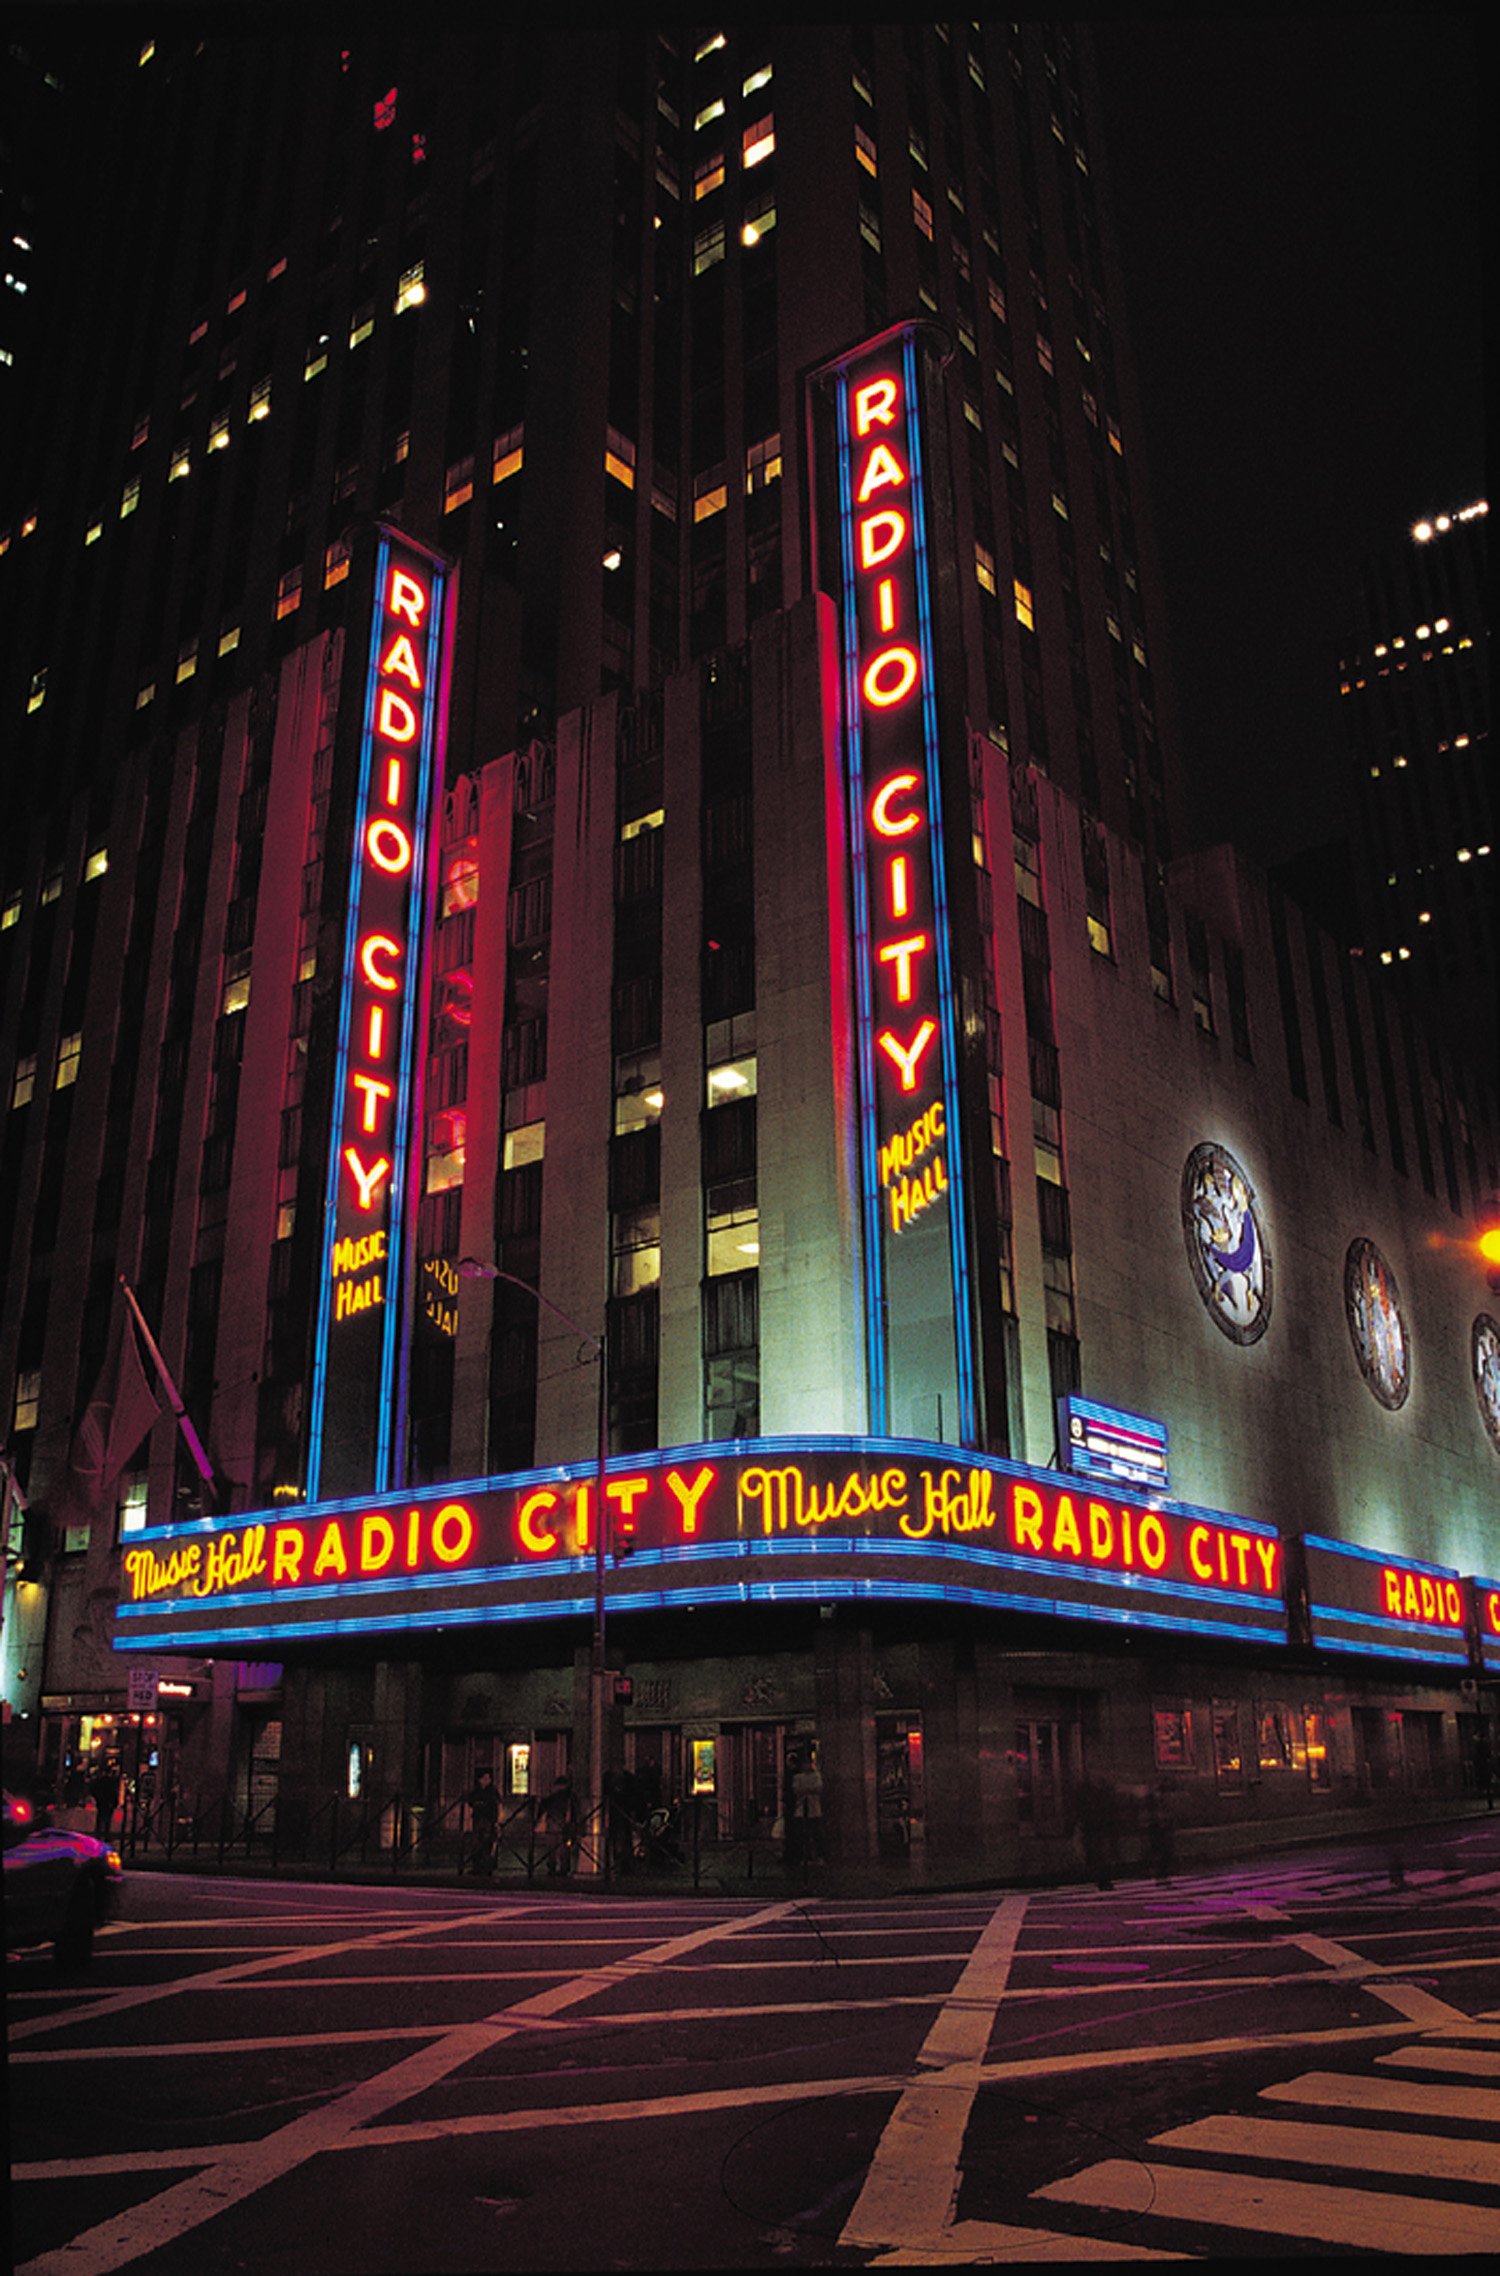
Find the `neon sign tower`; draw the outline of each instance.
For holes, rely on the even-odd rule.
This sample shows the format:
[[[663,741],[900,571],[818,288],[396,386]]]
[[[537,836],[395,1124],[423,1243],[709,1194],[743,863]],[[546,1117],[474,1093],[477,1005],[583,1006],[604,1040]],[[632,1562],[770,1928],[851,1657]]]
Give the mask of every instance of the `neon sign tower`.
[[[835,409],[841,598],[842,722],[860,1110],[864,1300],[870,1428],[975,1443],[978,1425],[964,1199],[960,1056],[944,846],[939,712],[927,483],[919,400],[919,337],[909,324],[863,346],[828,372]]]
[[[382,527],[377,538],[375,589],[362,717],[324,1209],[324,1250],[318,1284],[306,1490],[309,1499],[388,1488],[401,1482],[411,1299],[410,1217],[413,1211],[414,1101],[423,991],[423,946],[429,927],[429,851],[433,789],[445,722],[450,575],[441,562],[400,534]]]

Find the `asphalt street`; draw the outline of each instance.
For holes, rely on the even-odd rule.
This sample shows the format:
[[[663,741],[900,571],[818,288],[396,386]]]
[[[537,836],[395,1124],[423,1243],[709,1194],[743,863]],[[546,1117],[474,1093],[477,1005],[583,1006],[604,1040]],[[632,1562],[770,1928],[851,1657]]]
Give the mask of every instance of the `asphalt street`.
[[[218,2276],[384,2276],[384,2272],[983,2264],[1003,2260],[1468,2255],[1493,2265],[1500,2248],[1500,1814],[1426,1828],[1406,1841],[1398,1874],[1385,1844],[1347,1844],[1154,1883],[863,1900],[780,1890],[763,1901],[350,1886],[137,1873],[88,1970],[64,1976],[40,1953],[7,1961],[14,2257],[22,2276]]]

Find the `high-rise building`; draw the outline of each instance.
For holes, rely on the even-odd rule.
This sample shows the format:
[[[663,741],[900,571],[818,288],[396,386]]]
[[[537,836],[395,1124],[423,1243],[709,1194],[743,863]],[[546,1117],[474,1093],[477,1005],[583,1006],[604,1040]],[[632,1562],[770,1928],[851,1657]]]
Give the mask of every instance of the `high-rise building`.
[[[1491,1106],[1476,1076],[1228,851],[1184,848],[1181,765],[1153,664],[1160,624],[1086,38],[1078,26],[994,24],[495,32],[276,44],[230,31],[87,57],[86,132],[116,201],[77,245],[51,409],[12,476],[1,529],[7,613],[0,1339],[10,1460],[32,1506],[6,1619],[7,1687],[54,1777],[118,1742],[128,1668],[160,1671],[160,1780],[305,1826],[336,1792],[419,1799],[439,1844],[483,1760],[516,1806],[566,1768],[594,1795],[608,1763],[700,1800],[713,1838],[744,1842],[779,1816],[788,1753],[821,1750],[833,1853],[953,1871],[1015,1855],[1062,1858],[1086,1780],[1170,1778],[1192,1823],[1270,1819],[1368,1788],[1457,1782],[1475,1654],[1500,1652],[1494,1533],[1500,1350],[1472,1240],[1496,1178]],[[163,1411],[120,1466],[78,1427],[122,1340]]]
[[[1358,628],[1338,675],[1348,735],[1348,779],[1360,945],[1421,1014],[1471,1050],[1477,1064],[1494,1065],[1500,1055],[1500,984],[1494,871],[1496,824],[1491,753],[1488,654],[1487,503],[1481,499],[1419,521],[1389,552],[1366,566]]]

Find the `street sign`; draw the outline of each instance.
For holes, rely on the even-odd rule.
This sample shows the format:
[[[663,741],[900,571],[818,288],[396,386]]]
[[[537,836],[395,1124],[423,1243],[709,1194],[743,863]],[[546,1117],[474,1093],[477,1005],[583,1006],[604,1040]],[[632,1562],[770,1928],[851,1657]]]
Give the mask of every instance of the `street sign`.
[[[159,1678],[157,1669],[132,1667],[127,1672],[127,1712],[151,1712],[157,1707]]]

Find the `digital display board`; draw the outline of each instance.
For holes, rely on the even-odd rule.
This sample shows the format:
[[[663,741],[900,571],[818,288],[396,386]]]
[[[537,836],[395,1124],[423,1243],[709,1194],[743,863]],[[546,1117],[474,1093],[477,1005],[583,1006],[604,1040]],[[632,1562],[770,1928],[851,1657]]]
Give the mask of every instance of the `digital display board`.
[[[1470,1593],[1456,1570],[1387,1557],[1370,1549],[1311,1535],[1303,1536],[1312,1642],[1315,1647],[1370,1656],[1467,1665],[1469,1660]]]
[[[871,1429],[974,1443],[976,1411],[959,1120],[959,1048],[944,867],[939,729],[917,330],[903,325],[833,366],[840,533],[843,748],[860,1104],[864,1293]]]
[[[1164,1492],[1169,1484],[1167,1425],[1073,1395],[1058,1399],[1058,1445],[1061,1460],[1077,1474],[1117,1485],[1134,1485],[1155,1492]]]
[[[405,1377],[409,1339],[409,1220],[413,1212],[414,1085],[420,1026],[423,943],[428,928],[429,854],[434,781],[440,762],[448,655],[448,573],[434,558],[397,533],[382,529],[377,540],[375,590],[361,728],[313,1364],[307,1475],[308,1498],[387,1489],[402,1472],[397,1419],[406,1413]]]
[[[1284,1644],[1283,1550],[1274,1528],[1230,1514],[1103,1493],[1067,1475],[906,1440],[836,1439],[706,1445],[611,1461],[608,1470],[611,1611],[761,1601],[923,1598]],[[143,1651],[273,1641],[576,1614],[591,1609],[597,1473],[591,1463],[394,1495],[143,1530],[125,1548],[116,1648]]]

